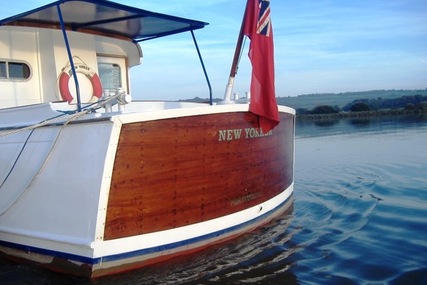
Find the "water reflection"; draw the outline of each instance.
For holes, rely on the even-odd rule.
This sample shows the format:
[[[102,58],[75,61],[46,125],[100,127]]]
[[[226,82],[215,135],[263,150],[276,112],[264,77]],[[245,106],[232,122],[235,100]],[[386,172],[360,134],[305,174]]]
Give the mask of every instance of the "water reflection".
[[[347,134],[364,131],[375,132],[380,132],[385,130],[389,127],[397,129],[417,127],[421,124],[427,123],[427,116],[420,115],[418,116],[387,116],[381,117],[359,118],[344,119],[311,121],[307,120],[301,121],[297,120],[296,127],[296,137],[304,137],[323,136]]]
[[[293,257],[298,261],[291,271],[305,284],[427,284],[427,257],[418,253],[427,251],[425,239],[427,235],[427,226],[425,222],[427,197],[427,154],[424,150],[427,139],[427,119],[418,117],[389,117],[387,118],[374,118],[360,125],[348,120],[342,120],[331,128],[321,128],[312,123],[297,124],[296,156],[295,225],[291,224],[290,230],[298,227],[302,228],[292,239],[304,248]]]
[[[339,119],[321,119],[323,120],[318,120],[314,121],[314,124],[319,127],[330,127],[336,125],[338,122],[339,124]]]
[[[349,123],[352,125],[356,127],[362,127],[369,126],[371,122],[371,118],[358,118],[356,119],[349,119]]]

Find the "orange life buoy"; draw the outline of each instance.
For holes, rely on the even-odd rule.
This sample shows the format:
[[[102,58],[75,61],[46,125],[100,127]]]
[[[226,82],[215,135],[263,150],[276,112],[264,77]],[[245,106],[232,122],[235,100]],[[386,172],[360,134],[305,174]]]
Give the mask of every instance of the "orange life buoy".
[[[102,85],[99,76],[91,68],[84,64],[75,64],[75,69],[76,73],[81,73],[85,75],[90,81],[92,85],[93,89],[92,97],[102,98]],[[62,98],[70,103],[74,100],[69,89],[69,80],[72,75],[71,67],[70,66],[67,72],[65,66],[60,73],[59,80],[59,90]]]

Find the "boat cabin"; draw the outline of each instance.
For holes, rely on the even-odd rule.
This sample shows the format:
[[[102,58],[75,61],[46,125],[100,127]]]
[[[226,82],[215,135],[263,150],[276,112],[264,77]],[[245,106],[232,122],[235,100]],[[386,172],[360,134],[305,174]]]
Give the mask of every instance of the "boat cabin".
[[[61,31],[43,28],[38,28],[7,26],[0,29],[0,84],[1,88],[0,107],[10,107],[56,101],[66,100],[59,87],[64,84],[63,88],[67,88],[74,99],[76,95],[73,78],[70,79],[71,68]],[[94,94],[97,82],[90,75],[87,71],[91,70],[98,75],[102,86],[102,93],[121,88],[130,94],[128,74],[128,69],[133,66],[139,64],[142,53],[138,45],[128,41],[118,40],[103,36],[69,32],[68,37],[73,50],[75,67],[77,66],[77,77],[79,82],[82,102],[90,102],[99,98],[99,94]],[[65,77],[59,76],[65,72]]]
[[[130,94],[129,69],[141,63],[142,53],[139,42],[149,39],[204,27],[206,23],[151,12],[107,1],[66,1],[62,0],[28,12],[0,21],[0,108],[6,108],[47,102],[66,101],[71,104],[95,102],[106,94],[121,89]],[[74,76],[78,79],[76,84]]]

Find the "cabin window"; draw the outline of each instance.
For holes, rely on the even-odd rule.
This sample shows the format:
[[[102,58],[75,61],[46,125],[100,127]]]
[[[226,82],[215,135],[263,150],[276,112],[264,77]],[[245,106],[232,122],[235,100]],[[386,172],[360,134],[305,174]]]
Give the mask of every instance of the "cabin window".
[[[122,87],[121,76],[121,69],[119,65],[118,64],[110,63],[98,63],[98,69],[99,75],[103,88],[104,89],[115,90],[118,88]]]
[[[0,61],[0,79],[5,79],[7,78],[6,71],[6,62],[4,62]]]
[[[0,79],[8,79],[12,81],[17,80],[25,80],[29,78],[30,78],[30,67],[25,63],[20,62],[4,61],[0,61]]]

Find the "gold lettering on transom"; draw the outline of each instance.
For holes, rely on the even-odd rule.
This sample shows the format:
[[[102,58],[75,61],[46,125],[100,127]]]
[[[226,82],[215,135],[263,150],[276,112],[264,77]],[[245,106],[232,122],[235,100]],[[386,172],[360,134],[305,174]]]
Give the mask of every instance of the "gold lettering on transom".
[[[244,139],[250,139],[268,136],[273,135],[272,130],[266,133],[263,133],[261,128],[247,128],[243,129],[231,129],[219,130],[218,133],[218,141],[228,141]],[[244,133],[243,137],[242,133]]]

